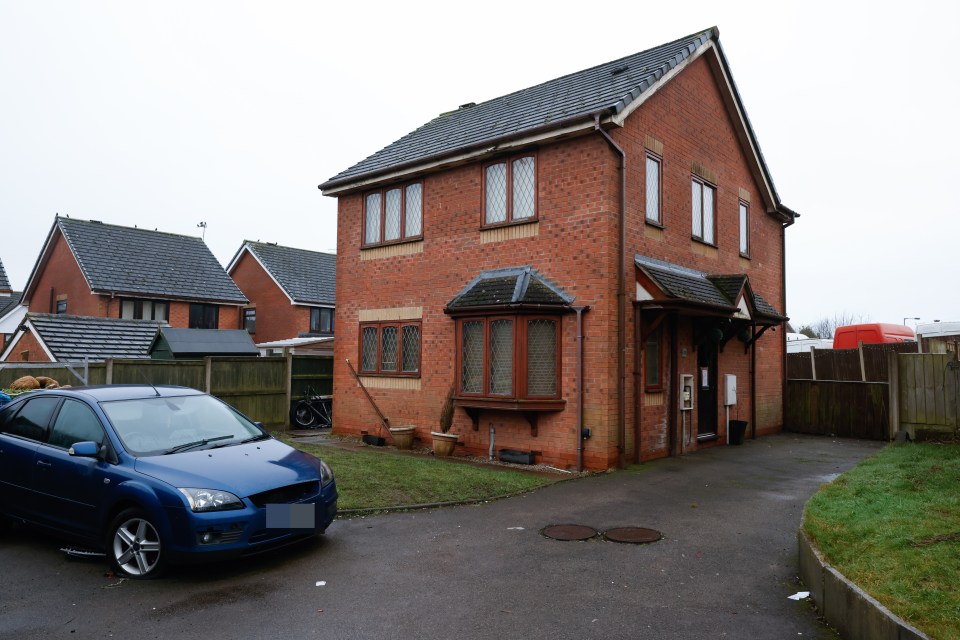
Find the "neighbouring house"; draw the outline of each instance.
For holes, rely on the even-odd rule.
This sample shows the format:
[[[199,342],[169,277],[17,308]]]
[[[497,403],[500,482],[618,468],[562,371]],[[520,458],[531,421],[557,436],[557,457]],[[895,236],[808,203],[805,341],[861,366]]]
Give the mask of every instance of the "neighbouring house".
[[[272,243],[245,241],[227,267],[227,271],[250,302],[243,308],[240,327],[246,329],[259,344],[300,337],[328,337],[334,334],[336,255],[282,246]]]
[[[162,325],[158,321],[40,313],[28,313],[0,358],[1,362],[64,362],[77,363],[86,360],[91,362],[104,361],[110,359],[138,359],[149,358],[149,351]]]
[[[259,353],[248,332],[241,329],[211,331],[202,329],[190,329],[167,327],[161,327],[149,350],[149,357],[156,359],[201,359],[208,356],[225,357],[258,357]]]
[[[11,335],[22,320],[25,311],[20,304],[22,292],[13,291],[1,259],[0,261],[0,351],[1,353]]]
[[[249,302],[200,238],[144,229],[57,216],[27,283],[22,300],[31,313],[46,313],[130,319],[154,320],[174,327],[212,329],[240,327],[240,309]]]
[[[654,48],[498,98],[448,111],[319,186],[325,195],[338,197],[337,306],[334,382],[335,433],[354,435],[377,431],[377,413],[350,373],[350,365],[391,424],[415,425],[420,440],[436,429],[446,397],[452,392],[460,453],[485,456],[493,447],[532,453],[535,461],[562,467],[598,470],[728,443],[727,418],[746,422],[749,435],[780,431],[784,420],[785,350],[784,233],[798,215],[781,203],[732,77],[716,27]]]

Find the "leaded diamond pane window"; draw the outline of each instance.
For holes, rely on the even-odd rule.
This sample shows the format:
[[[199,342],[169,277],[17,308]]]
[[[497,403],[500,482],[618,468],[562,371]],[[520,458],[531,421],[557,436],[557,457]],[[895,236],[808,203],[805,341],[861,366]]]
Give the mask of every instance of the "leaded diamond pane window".
[[[483,365],[484,343],[484,321],[467,321],[462,324],[462,342],[461,393],[478,394],[483,392]]]
[[[557,372],[556,368],[557,348],[557,322],[553,320],[538,319],[529,322],[527,332],[527,394],[533,396],[555,396],[557,392]]]
[[[405,200],[405,237],[411,237],[421,236],[422,232],[422,183],[415,183],[406,187]]]
[[[420,321],[410,322],[366,323],[361,326],[361,369],[364,373],[400,376],[418,375],[420,371],[421,356]]]
[[[660,162],[658,159],[648,155],[646,158],[646,219],[652,222],[661,223],[660,210]]]
[[[381,333],[381,371],[397,371],[397,365],[398,343],[397,327],[393,326],[383,327]]]
[[[496,395],[511,395],[513,390],[513,320],[496,320],[491,323],[490,334],[490,393]]]
[[[704,184],[703,191],[703,238],[705,242],[714,244],[714,189]]]
[[[376,371],[377,367],[377,354],[378,332],[375,327],[365,327],[362,331],[361,350],[362,354],[361,371]]]
[[[740,227],[739,240],[739,245],[740,253],[745,256],[749,254],[749,238],[748,225],[749,221],[748,210],[748,206],[743,202],[739,202],[739,223]]]
[[[365,231],[364,240],[365,244],[370,244],[379,242],[380,238],[380,228],[381,198],[380,193],[373,193],[366,196],[365,213]]]
[[[419,371],[420,359],[420,329],[416,326],[404,326],[402,330],[402,372],[415,372]]]
[[[401,202],[401,190],[399,188],[388,190],[385,195],[384,239],[386,241],[397,240],[400,236]]]
[[[529,218],[535,216],[535,200],[536,194],[534,157],[524,157],[513,162],[513,216],[514,220]]]
[[[487,166],[485,173],[485,222],[489,225],[507,221],[507,182],[506,178],[507,168],[506,162]]]
[[[692,184],[692,233],[694,237],[702,238],[703,213],[702,208],[702,185],[698,182],[694,180]]]
[[[364,199],[364,220],[363,245],[368,246],[401,241],[422,237],[423,193],[423,182],[415,182],[402,187],[393,187],[367,194]]]

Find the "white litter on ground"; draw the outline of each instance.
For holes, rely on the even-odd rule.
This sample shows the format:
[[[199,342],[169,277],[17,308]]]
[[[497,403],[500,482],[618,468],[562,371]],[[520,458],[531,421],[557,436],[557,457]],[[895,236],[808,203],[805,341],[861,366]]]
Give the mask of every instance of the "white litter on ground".
[[[325,586],[326,585],[326,581],[317,581],[316,584],[317,587]]]
[[[807,598],[811,595],[809,591],[802,591],[794,594],[788,597],[789,599],[797,601]]]
[[[507,530],[516,530],[520,531],[525,530],[524,527],[520,526],[516,526],[518,527],[508,527]]]

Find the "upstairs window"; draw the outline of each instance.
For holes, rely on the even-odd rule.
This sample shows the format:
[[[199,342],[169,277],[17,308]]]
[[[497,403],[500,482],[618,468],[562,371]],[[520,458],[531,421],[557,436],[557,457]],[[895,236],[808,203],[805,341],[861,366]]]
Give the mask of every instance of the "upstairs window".
[[[715,206],[716,188],[698,178],[692,178],[692,235],[696,239],[712,245],[715,244]]]
[[[745,202],[741,201],[739,203],[739,250],[741,255],[748,258],[750,254],[749,239],[750,241],[749,226],[749,207]]]
[[[169,306],[167,302],[142,299],[121,299],[120,306],[120,318],[129,319],[139,319],[154,320],[162,322],[168,322],[169,312]]]
[[[191,303],[189,307],[189,328],[200,329],[217,329],[219,322],[219,306],[211,304]]]
[[[250,334],[256,334],[256,307],[249,307],[243,309],[241,328],[246,330]]]
[[[421,338],[421,322],[401,321],[399,322],[362,323],[360,327],[360,351],[361,373],[366,375],[419,376],[420,372]]]
[[[483,168],[483,226],[493,226],[534,220],[537,216],[536,159],[533,154],[495,162],[487,165]]]
[[[60,299],[56,300],[55,313],[58,314],[67,314],[67,300],[65,297]]]
[[[334,314],[335,310],[332,308],[327,308],[313,307],[310,313],[310,333],[334,333]]]
[[[645,183],[646,193],[646,221],[658,225],[662,225],[661,210],[661,162],[660,158],[648,153],[646,157],[646,179]]]
[[[364,201],[363,247],[418,239],[422,237],[423,185],[421,181],[400,187],[393,187],[366,194]]]

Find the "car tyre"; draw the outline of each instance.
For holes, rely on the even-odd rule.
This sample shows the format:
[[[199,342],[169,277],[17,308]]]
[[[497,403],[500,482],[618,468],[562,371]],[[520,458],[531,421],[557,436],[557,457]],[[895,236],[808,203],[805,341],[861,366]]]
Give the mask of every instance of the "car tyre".
[[[138,579],[148,579],[160,576],[165,568],[162,539],[157,528],[146,513],[139,509],[127,509],[119,514],[110,525],[106,542],[107,556],[115,573],[123,577]]]

